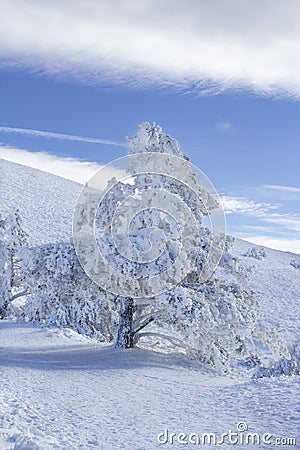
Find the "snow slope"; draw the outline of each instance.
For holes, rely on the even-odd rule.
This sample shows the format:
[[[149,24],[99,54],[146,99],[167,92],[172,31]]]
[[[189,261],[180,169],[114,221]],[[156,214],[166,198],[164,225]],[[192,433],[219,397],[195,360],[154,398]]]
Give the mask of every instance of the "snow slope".
[[[82,186],[79,184],[45,172],[8,161],[0,159],[0,212],[6,212],[17,208],[20,210],[25,230],[29,235],[30,244],[37,244],[69,240],[72,232],[72,216],[75,205]]]
[[[243,256],[248,248],[263,248],[242,240],[236,239],[231,253],[240,258],[245,264],[253,267],[249,282],[249,287],[259,296],[261,301],[260,316],[261,320],[267,320],[270,324],[278,326],[282,329],[285,334],[290,335],[300,336],[300,270],[295,268],[291,264],[292,261],[300,261],[300,256],[289,252],[284,252],[263,247],[267,255],[260,260],[250,257]]]
[[[77,335],[73,332],[3,321],[0,324],[1,347],[0,352],[1,375],[0,412],[1,435],[0,446],[1,450],[60,449],[66,450],[91,449],[116,450],[154,450],[160,448],[178,449],[200,447],[193,444],[185,445],[179,443],[159,445],[156,437],[166,429],[177,434],[182,432],[187,434],[196,433],[200,435],[205,432],[216,433],[219,440],[222,433],[237,431],[237,425],[244,422],[248,427],[248,432],[239,432],[239,438],[247,433],[271,434],[270,443],[274,443],[276,438],[299,438],[299,381],[294,377],[283,377],[253,381],[242,376],[217,377],[206,369],[195,367],[181,359],[147,352],[138,349],[118,351]],[[227,448],[247,449],[248,446],[228,444]],[[256,449],[273,447],[267,444],[250,446]],[[212,447],[221,449],[225,445]]]

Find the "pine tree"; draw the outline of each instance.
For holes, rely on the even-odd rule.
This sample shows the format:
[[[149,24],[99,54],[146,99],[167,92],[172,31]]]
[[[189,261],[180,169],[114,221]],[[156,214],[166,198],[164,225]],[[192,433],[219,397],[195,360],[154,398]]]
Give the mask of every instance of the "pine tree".
[[[153,174],[134,175],[130,183],[111,182],[109,191],[99,208],[96,222],[98,235],[104,252],[115,269],[134,277],[146,277],[169,268],[177,256],[179,238],[175,224],[167,217],[163,210],[166,206],[163,195],[158,201],[140,199],[146,191],[156,192],[161,190],[183,199],[196,218],[199,226],[200,239],[196,251],[197,257],[192,265],[186,258],[188,275],[174,287],[151,298],[133,298],[129,296],[118,296],[110,299],[110,307],[114,311],[119,304],[119,317],[115,345],[120,348],[131,348],[138,342],[143,343],[151,341],[168,342],[175,347],[180,348],[189,356],[223,370],[233,356],[239,357],[246,356],[250,350],[248,344],[251,340],[251,334],[255,326],[258,307],[257,301],[251,292],[247,291],[242,282],[246,272],[228,252],[233,240],[222,235],[218,236],[219,242],[211,231],[201,225],[203,216],[216,206],[216,199],[196,182],[192,169],[186,176],[194,186],[194,192],[175,179]],[[168,238],[164,252],[154,261],[140,264],[133,257],[128,260],[116,250],[114,241],[111,235],[111,226],[115,211],[130,194],[133,208],[142,212],[135,215],[131,224],[130,242],[135,248],[145,252],[149,244],[149,229],[152,233],[151,242],[157,243],[153,230],[158,229],[163,230]],[[164,134],[159,126],[145,123],[140,125],[137,137],[128,140],[131,154],[142,155],[148,152],[166,153],[189,161],[177,141]],[[213,237],[215,248],[224,244],[225,252],[216,274],[203,283],[201,275]],[[128,240],[121,234],[114,237],[125,251],[129,252]],[[135,173],[143,173],[142,160],[140,170],[138,157],[135,161]],[[125,201],[124,211],[119,214],[120,221],[124,220],[129,207]],[[231,280],[223,277],[224,270],[230,274]],[[183,215],[187,212],[177,207],[177,213]],[[161,210],[154,207],[159,201],[162,206]],[[97,261],[89,263],[96,266]]]
[[[94,203],[93,188],[86,186],[86,197],[79,207],[79,221],[84,225],[90,221],[94,224],[94,211],[97,210],[95,229],[97,241],[113,272],[126,274],[129,284],[144,278],[150,278],[171,268],[181,249],[182,237],[178,230],[178,225],[167,213],[170,197],[176,210],[176,219],[186,224],[187,208],[192,211],[199,234],[196,244],[189,236],[189,222],[185,231],[184,240],[189,241],[194,258],[182,251],[185,273],[183,278],[174,270],[174,276],[180,281],[161,291],[159,278],[152,287],[156,293],[152,295],[142,287],[147,295],[139,296],[115,294],[113,288],[106,290],[94,283],[86,274],[80,264],[72,242],[45,245],[31,249],[25,265],[26,270],[20,270],[20,262],[11,247],[10,279],[22,295],[20,283],[25,279],[30,290],[24,311],[25,319],[71,327],[79,332],[107,342],[114,342],[116,347],[126,349],[139,345],[152,348],[156,345],[168,351],[178,351],[225,372],[232,358],[245,358],[251,354],[258,307],[257,299],[246,288],[247,269],[229,253],[234,240],[221,234],[216,235],[210,230],[202,226],[202,218],[218,204],[216,198],[198,184],[192,169],[188,169],[184,175],[194,189],[190,190],[188,186],[173,177],[163,176],[155,171],[150,175],[143,173],[143,158],[147,152],[170,155],[189,161],[177,141],[164,134],[159,126],[146,123],[141,125],[136,138],[129,140],[130,153],[138,156],[130,182],[118,182],[111,180],[100,205]],[[203,279],[203,274],[212,243],[214,252],[223,255],[215,272]],[[82,259],[88,264],[88,274],[99,270],[97,256],[92,256],[88,238]],[[129,233],[125,235],[123,231],[112,236],[113,220],[117,220],[116,227],[122,227],[129,211],[139,211],[132,216]],[[22,241],[22,234],[12,227],[10,243]],[[162,232],[164,236],[164,248],[154,258],[150,258],[152,250],[160,249]],[[148,255],[147,262],[139,261],[136,254]],[[127,197],[131,197],[130,208],[126,202]],[[115,211],[119,208],[119,215],[115,218]]]

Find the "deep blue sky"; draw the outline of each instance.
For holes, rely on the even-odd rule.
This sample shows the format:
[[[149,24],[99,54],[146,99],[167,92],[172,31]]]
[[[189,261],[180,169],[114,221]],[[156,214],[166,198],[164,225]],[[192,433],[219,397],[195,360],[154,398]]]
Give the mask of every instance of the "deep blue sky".
[[[250,185],[268,184],[299,185],[300,154],[299,150],[300,136],[300,103],[294,100],[261,98],[248,94],[227,94],[212,96],[202,96],[195,94],[182,94],[164,89],[136,89],[117,86],[107,87],[80,84],[79,82],[52,80],[46,76],[34,76],[18,70],[1,70],[0,75],[0,92],[2,107],[0,113],[0,126],[27,128],[123,141],[127,135],[132,136],[136,133],[137,124],[143,121],[156,122],[162,126],[165,132],[178,139],[186,153],[191,157],[193,162],[210,177],[218,189],[227,191]],[[1,142],[32,150],[44,150],[58,154],[73,156],[103,163],[124,155],[126,150],[119,147],[62,141],[55,141],[1,133]],[[228,128],[222,130],[222,123],[228,123]]]

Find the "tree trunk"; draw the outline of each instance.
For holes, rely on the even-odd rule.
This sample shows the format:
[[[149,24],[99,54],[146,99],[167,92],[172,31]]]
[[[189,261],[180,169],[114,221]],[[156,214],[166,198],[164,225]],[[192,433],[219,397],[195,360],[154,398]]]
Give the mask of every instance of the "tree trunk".
[[[128,297],[121,299],[121,303],[119,323],[116,344],[115,346],[118,348],[128,349],[129,348],[133,348],[134,335],[133,328],[133,299]]]

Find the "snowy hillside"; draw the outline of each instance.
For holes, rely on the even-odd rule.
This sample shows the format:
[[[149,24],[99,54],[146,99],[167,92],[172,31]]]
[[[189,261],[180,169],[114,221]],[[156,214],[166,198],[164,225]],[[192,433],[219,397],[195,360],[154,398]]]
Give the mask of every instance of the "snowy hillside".
[[[76,183],[40,170],[34,169],[8,161],[0,159],[0,212],[7,212],[12,208],[20,210],[23,221],[24,228],[29,236],[30,243],[34,245],[37,244],[67,240],[71,237],[72,229],[72,216],[78,195],[81,189],[81,185]]]
[[[267,319],[271,324],[279,326],[285,334],[291,333],[298,336],[300,335],[300,311],[299,307],[300,301],[300,270],[294,267],[291,263],[296,262],[300,263],[300,255],[296,255],[289,252],[284,252],[264,247],[265,252],[265,256],[260,259],[244,256],[248,249],[254,248],[261,249],[261,247],[236,238],[232,253],[242,259],[245,264],[253,267],[249,283],[251,289],[260,297],[261,301],[260,316],[262,320]]]

